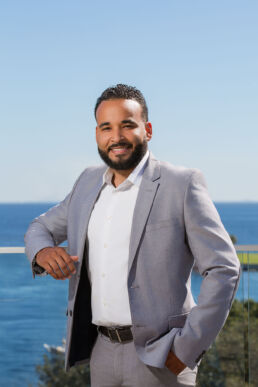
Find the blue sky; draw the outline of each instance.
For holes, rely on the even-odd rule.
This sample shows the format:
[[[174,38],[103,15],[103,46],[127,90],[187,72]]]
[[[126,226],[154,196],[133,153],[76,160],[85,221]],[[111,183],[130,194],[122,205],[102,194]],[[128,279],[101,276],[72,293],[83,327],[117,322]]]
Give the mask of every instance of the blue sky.
[[[89,165],[100,163],[95,141],[95,122],[93,112],[96,99],[106,87],[118,83],[127,83],[139,88],[145,96],[148,104],[154,135],[149,147],[157,157],[175,164],[199,168],[204,172],[212,199],[216,201],[258,200],[258,108],[257,80],[258,58],[257,48],[258,28],[257,18],[258,4],[256,0],[240,1],[193,1],[176,0],[109,1],[25,0],[9,0],[0,4],[0,47],[1,51],[0,72],[0,129],[1,133],[0,150],[0,202],[51,201],[62,200],[70,190],[79,173]]]

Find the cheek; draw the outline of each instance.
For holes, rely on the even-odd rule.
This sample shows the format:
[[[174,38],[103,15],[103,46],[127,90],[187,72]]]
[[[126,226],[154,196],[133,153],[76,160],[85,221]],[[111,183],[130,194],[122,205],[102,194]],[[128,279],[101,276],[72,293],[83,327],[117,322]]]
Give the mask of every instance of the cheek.
[[[125,136],[129,142],[133,143],[137,144],[142,142],[145,137],[143,132],[142,134],[142,131],[138,130],[134,132],[129,135]]]
[[[104,134],[101,134],[101,135],[97,133],[96,136],[96,141],[98,146],[101,147],[105,146],[108,142],[108,136]]]
[[[139,136],[135,136],[133,141],[135,145],[139,145],[137,144],[142,143],[145,137],[146,136],[140,135]]]

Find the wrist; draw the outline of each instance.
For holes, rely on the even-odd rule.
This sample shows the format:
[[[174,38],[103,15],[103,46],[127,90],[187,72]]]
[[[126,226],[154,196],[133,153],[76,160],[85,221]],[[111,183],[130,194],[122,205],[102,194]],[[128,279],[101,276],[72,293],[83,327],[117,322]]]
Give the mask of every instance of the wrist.
[[[165,364],[168,369],[176,375],[177,375],[183,371],[187,366],[173,353],[175,352],[170,351],[168,354],[168,356]]]
[[[35,275],[36,274],[41,274],[45,272],[45,269],[37,263],[36,258],[36,256],[35,256],[32,261],[32,269]]]

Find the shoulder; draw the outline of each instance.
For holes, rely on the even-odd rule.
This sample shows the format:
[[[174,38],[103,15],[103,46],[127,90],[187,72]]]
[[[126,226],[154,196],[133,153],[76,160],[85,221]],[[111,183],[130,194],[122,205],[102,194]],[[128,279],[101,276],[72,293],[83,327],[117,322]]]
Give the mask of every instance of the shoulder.
[[[183,166],[171,164],[171,163],[164,161],[159,161],[160,167],[160,173],[161,179],[168,180],[170,180],[174,182],[181,183],[185,185],[187,185],[193,181],[198,180],[203,180],[203,175],[200,169],[196,168],[191,168]]]
[[[199,198],[209,195],[206,182],[203,174],[200,169],[174,165],[170,163],[166,162],[160,161],[160,185],[164,193],[170,192],[175,194],[174,198],[177,197],[184,201],[186,198],[190,198],[194,197]]]
[[[84,169],[79,176],[75,182],[74,187],[74,189],[82,184],[88,183],[86,184],[90,185],[93,185],[97,183],[102,177],[104,173],[107,168],[105,165],[100,165],[98,166],[90,166]]]
[[[107,166],[105,165],[97,165],[95,166],[90,166],[84,169],[79,177],[79,178],[82,177],[86,176],[90,178],[90,177],[98,175],[103,175],[103,174],[107,168]]]

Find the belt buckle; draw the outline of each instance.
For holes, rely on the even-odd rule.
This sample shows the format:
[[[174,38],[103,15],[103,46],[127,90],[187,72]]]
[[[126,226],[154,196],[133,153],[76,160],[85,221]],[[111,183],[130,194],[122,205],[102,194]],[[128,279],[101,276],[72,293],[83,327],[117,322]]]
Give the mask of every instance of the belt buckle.
[[[113,339],[110,332],[111,330],[115,332],[118,340],[120,344],[121,342],[122,344],[122,340],[120,336],[119,332],[117,328],[108,328],[108,334],[111,342],[118,342],[114,339]]]
[[[115,329],[117,336],[119,342],[122,343],[122,340],[119,333],[118,329]]]

